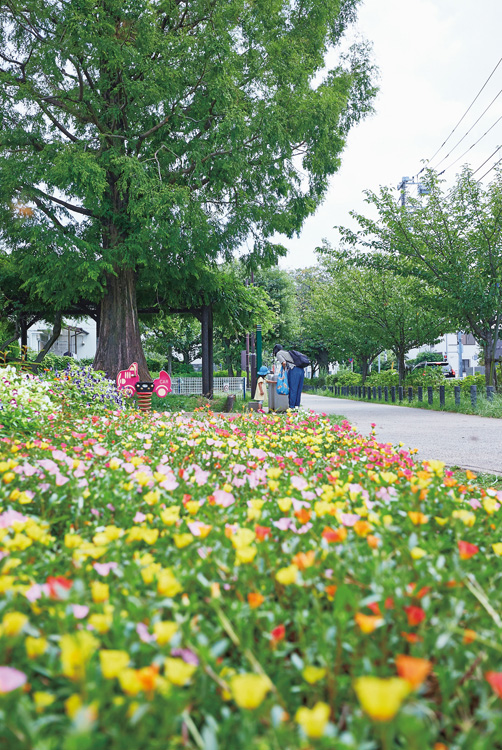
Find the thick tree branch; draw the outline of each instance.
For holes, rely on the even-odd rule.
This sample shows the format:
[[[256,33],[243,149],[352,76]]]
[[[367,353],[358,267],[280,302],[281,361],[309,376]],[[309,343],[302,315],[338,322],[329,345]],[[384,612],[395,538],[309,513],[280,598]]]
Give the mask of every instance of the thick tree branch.
[[[39,188],[31,188],[37,191],[36,193],[51,201],[56,203],[74,212],[82,214],[91,217],[96,218],[92,211],[89,210],[82,207],[76,206],[65,201],[50,195],[46,193]],[[29,186],[25,186],[28,188]]]

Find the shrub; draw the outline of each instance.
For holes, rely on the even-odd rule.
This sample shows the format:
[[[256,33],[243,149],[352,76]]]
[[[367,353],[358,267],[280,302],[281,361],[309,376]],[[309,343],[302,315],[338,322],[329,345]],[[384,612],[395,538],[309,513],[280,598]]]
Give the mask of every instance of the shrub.
[[[338,372],[328,377],[332,378],[332,382],[328,384],[331,384],[341,386],[352,386],[361,385],[362,381],[362,377],[360,373],[356,373],[351,370],[347,368],[340,368]]]
[[[376,372],[370,374],[367,378],[365,384],[372,386],[397,386],[399,383],[399,375],[397,371],[392,369],[390,370],[381,371],[380,373]]]

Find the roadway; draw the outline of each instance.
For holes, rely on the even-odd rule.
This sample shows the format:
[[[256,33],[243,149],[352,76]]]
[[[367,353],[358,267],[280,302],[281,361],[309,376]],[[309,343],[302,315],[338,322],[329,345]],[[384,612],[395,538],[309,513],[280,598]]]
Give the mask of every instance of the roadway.
[[[418,448],[417,460],[436,459],[443,461],[447,466],[468,469],[478,473],[497,474],[502,475],[502,420],[477,416],[374,403],[306,394],[302,394],[302,407],[318,412],[343,416],[364,435],[369,435],[372,423],[376,424],[375,433],[377,441],[397,445],[401,442],[406,449]]]

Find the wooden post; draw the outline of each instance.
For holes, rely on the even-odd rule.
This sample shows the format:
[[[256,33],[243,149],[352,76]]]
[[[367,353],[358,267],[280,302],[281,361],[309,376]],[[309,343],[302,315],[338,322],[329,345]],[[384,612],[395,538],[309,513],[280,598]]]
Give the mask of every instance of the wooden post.
[[[458,407],[460,406],[461,391],[461,387],[456,385],[455,387],[454,385],[455,406]]]

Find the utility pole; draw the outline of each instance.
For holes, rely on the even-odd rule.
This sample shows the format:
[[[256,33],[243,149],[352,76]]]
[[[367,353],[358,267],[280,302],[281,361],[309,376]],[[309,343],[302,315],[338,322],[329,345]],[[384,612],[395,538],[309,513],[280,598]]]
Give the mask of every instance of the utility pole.
[[[458,377],[462,379],[463,377],[463,352],[462,335],[462,331],[458,331],[457,334],[458,359]]]
[[[401,206],[405,206],[407,198],[407,187],[413,185],[417,186],[419,198],[430,193],[429,189],[422,183],[411,178],[407,176],[403,176],[401,182],[396,188],[401,191],[400,202]]]

